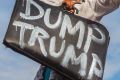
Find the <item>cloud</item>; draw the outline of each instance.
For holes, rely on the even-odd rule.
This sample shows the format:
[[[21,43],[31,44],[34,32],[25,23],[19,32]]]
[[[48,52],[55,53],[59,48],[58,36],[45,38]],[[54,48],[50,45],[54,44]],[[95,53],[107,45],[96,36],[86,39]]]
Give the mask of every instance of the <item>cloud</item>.
[[[33,80],[36,74],[39,67],[39,64],[35,62],[30,59],[23,56],[17,53],[16,53],[9,49],[2,48],[3,50],[2,54],[1,52],[0,55],[0,79],[3,80]]]
[[[119,50],[120,46],[118,45],[111,45],[111,47],[109,48],[107,57],[105,71],[104,76],[104,80],[112,80],[113,76],[114,78],[119,71],[120,73],[120,62],[119,64],[120,60],[119,57],[120,59],[120,48]],[[120,79],[115,79],[118,80]]]
[[[9,2],[6,0],[2,1],[0,1],[0,42],[1,44],[4,37],[5,33],[7,30],[10,19],[13,9],[15,2],[15,0],[12,0]]]
[[[102,23],[105,25],[108,30],[110,34],[110,36],[111,40],[110,38],[109,50],[108,48],[106,63],[104,75],[104,80],[113,80],[113,78],[117,77],[116,73],[117,75],[120,71],[120,58],[119,60],[120,56],[120,36],[119,38],[120,32],[120,22],[119,24],[120,19],[120,15],[118,15],[120,12],[120,7],[119,9],[112,13],[104,17],[101,22]],[[120,79],[115,78],[117,79],[114,80],[120,80]]]
[[[105,74],[104,77],[105,75],[104,80],[112,80],[113,77],[116,76],[117,73],[120,72],[120,64],[117,62],[109,62],[111,63],[107,63],[106,66],[105,70]],[[120,79],[116,79],[114,80],[118,80]],[[113,63],[114,63],[114,64],[113,65]]]
[[[119,71],[120,73],[120,64],[118,60],[114,61],[115,60],[110,60],[110,61],[106,63],[105,73],[104,78],[104,80],[112,80],[113,76],[114,78]],[[116,79],[114,80],[118,80],[120,79]],[[120,56],[119,55],[119,57],[120,57]]]

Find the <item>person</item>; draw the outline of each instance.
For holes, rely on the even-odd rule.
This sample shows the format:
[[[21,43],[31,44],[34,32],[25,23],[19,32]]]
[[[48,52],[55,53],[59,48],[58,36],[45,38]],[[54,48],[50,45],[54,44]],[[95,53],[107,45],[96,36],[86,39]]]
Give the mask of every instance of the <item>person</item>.
[[[68,8],[69,6],[71,10],[72,9],[74,8],[77,9],[78,12],[77,13],[73,11],[72,12],[70,11],[72,13],[74,12],[75,15],[83,17],[89,19],[93,21],[99,22],[102,18],[104,16],[110,13],[118,8],[119,8],[120,2],[120,0],[39,0],[47,4],[54,6],[60,6],[64,4],[65,2]],[[56,72],[47,67],[43,66],[41,66],[41,67],[37,73],[37,74],[34,80],[66,80],[66,79],[57,74]],[[44,75],[42,74],[46,71],[47,71],[49,72],[45,72],[51,74],[48,76],[47,77],[50,77],[50,78],[47,78],[46,77],[46,76],[44,76],[45,74]],[[46,78],[44,79],[42,78]]]

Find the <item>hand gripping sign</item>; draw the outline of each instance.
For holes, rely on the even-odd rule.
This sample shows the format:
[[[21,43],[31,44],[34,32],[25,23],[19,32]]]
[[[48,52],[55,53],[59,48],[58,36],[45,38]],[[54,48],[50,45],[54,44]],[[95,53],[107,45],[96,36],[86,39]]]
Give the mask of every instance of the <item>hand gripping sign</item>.
[[[16,0],[16,4],[13,12],[7,32],[4,40],[4,44],[8,47],[42,64],[50,67],[56,71],[69,79],[76,80],[102,80],[103,73],[104,69],[106,54],[107,49],[109,41],[109,34],[105,27],[102,25],[98,23],[79,17],[69,13],[63,10],[62,6],[58,7],[51,6],[42,2],[38,0]]]

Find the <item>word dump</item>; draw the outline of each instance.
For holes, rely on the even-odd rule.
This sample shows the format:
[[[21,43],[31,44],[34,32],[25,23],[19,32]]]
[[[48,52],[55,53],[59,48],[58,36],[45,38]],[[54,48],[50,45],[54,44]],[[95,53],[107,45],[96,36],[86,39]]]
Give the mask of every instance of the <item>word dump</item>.
[[[85,26],[84,22],[78,20],[74,27],[73,25],[70,16],[66,14],[63,15],[62,11],[59,11],[58,15],[54,16],[59,18],[57,20],[53,25],[52,23],[51,25],[50,20],[51,12],[52,8],[47,8],[45,11],[43,7],[36,2],[32,0],[26,0],[25,11],[26,12],[20,12],[20,17],[26,20],[35,21],[33,20],[43,19],[43,23],[47,26],[43,26],[51,30],[58,29],[58,28],[60,29],[59,36],[62,41],[61,46],[58,52],[56,52],[56,34],[53,36],[52,36],[44,29],[40,26],[35,26],[26,22],[22,21],[17,21],[16,19],[13,23],[13,26],[17,27],[15,28],[20,28],[20,33],[19,44],[21,48],[24,48],[25,46],[25,41],[24,43],[26,30],[32,30],[30,37],[28,41],[28,45],[30,46],[34,46],[36,41],[40,42],[39,43],[39,46],[42,53],[44,57],[47,57],[49,53],[52,57],[57,59],[57,58],[61,57],[61,55],[65,54],[63,60],[61,61],[61,65],[65,67],[68,67],[69,65],[69,61],[71,61],[71,64],[74,65],[80,65],[80,67],[78,73],[79,75],[84,77],[87,75],[88,75],[87,79],[92,79],[94,75],[101,78],[103,73],[103,65],[100,59],[96,53],[92,53],[92,62],[90,68],[89,73],[87,73],[87,65],[89,57],[87,56],[89,49],[91,45],[91,42],[94,42],[100,45],[101,45],[105,44],[106,40],[105,34],[104,34],[102,30],[99,29],[97,25],[93,24],[92,23],[93,28],[89,27],[89,24],[88,27]],[[73,35],[73,36],[77,34],[77,32],[79,32],[78,41],[77,39],[76,46],[72,45],[74,44],[68,44],[70,45],[66,46],[66,39],[65,41],[66,33],[70,34],[68,35]],[[77,58],[75,48],[80,49],[81,49],[85,37],[85,33],[86,27],[87,29],[87,37],[84,44],[83,48],[83,52],[78,54],[80,54]],[[46,51],[45,42],[43,41],[48,39],[50,39],[49,50],[50,51]],[[31,6],[32,4],[35,8],[36,7],[38,14],[34,15],[31,15],[32,11]],[[93,33],[93,31],[97,31],[101,37],[96,37]],[[99,68],[97,68],[97,65],[99,65]],[[17,29],[16,30],[17,32]],[[68,48],[65,48],[66,47]]]

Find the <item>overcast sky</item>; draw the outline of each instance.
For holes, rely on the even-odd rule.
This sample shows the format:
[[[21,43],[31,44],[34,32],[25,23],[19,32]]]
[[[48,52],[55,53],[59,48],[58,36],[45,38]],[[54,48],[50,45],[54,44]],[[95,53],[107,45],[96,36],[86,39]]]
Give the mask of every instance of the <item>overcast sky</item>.
[[[13,51],[12,50],[5,47],[2,43],[5,33],[8,27],[9,22],[12,12],[14,6],[15,0],[0,0],[0,80],[33,80],[36,73],[39,67],[39,64],[19,54],[17,54]],[[110,14],[106,16],[102,19],[101,23],[104,24],[110,33],[110,37],[111,37],[110,43],[107,55],[105,70],[104,75],[104,79],[102,80],[120,80],[120,8]]]

